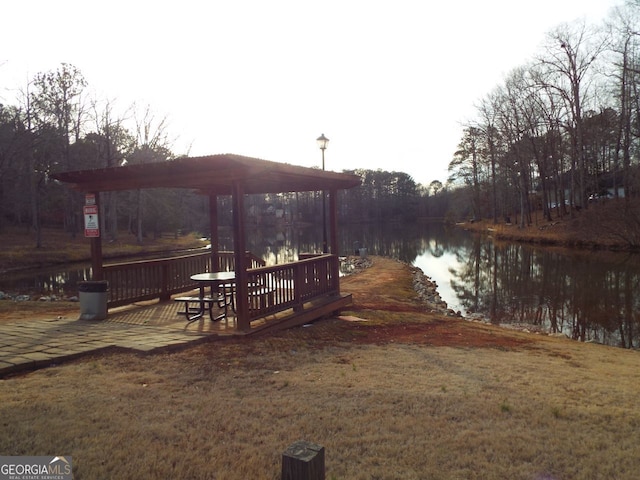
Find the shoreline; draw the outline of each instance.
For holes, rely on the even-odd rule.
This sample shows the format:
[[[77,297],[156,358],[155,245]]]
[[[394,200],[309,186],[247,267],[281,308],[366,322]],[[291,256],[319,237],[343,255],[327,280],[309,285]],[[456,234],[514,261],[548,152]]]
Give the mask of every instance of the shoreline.
[[[532,223],[522,227],[516,223],[501,221],[495,222],[491,219],[457,222],[449,225],[464,230],[494,237],[496,240],[523,243],[546,247],[555,247],[569,249],[577,251],[604,251],[628,253],[635,253],[640,252],[640,243],[636,239],[640,233],[632,228],[623,213],[617,208],[614,201],[606,205],[594,205],[589,209],[555,218],[550,221],[542,217],[541,213],[534,214]],[[620,233],[626,229],[630,231],[626,236]]]

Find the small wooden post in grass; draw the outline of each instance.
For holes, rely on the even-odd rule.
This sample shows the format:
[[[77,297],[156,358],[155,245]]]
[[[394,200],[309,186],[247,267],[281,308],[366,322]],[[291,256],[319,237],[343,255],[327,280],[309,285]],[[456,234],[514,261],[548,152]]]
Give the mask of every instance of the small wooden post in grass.
[[[325,470],[324,447],[305,441],[297,441],[290,445],[283,454],[282,461],[282,480],[325,480]]]

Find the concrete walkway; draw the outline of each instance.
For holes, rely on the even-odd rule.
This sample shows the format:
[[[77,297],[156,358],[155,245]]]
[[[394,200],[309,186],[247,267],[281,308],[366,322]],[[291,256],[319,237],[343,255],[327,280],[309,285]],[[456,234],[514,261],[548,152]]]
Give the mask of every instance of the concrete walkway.
[[[80,356],[108,350],[124,350],[140,352],[152,352],[175,349],[207,340],[215,336],[225,335],[221,329],[225,321],[212,323],[207,319],[198,322],[186,323],[185,317],[177,314],[177,304],[173,302],[159,304],[142,306],[111,312],[106,320],[100,321],[69,319],[45,320],[34,319],[0,324],[0,378],[18,372],[33,370],[60,363]]]

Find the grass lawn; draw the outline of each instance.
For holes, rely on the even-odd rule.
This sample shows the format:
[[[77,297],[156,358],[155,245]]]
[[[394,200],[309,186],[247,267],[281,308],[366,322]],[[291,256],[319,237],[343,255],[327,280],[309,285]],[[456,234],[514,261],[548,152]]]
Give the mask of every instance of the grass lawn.
[[[339,317],[323,319],[309,326],[257,337],[217,340],[178,352],[146,355],[115,353],[94,356],[0,381],[0,451],[4,455],[71,455],[76,479],[280,479],[281,454],[293,441],[306,440],[325,446],[327,479],[636,479],[640,470],[639,411],[640,359],[638,352],[503,329],[424,311],[413,292],[411,266],[376,257],[373,267],[343,280],[343,291],[353,292],[355,305]]]

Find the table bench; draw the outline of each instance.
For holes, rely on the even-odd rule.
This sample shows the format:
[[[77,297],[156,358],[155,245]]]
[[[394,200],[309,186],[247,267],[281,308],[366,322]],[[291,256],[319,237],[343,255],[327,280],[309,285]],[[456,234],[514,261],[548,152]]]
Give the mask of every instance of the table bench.
[[[186,317],[188,322],[192,322],[203,317],[205,308],[208,310],[211,321],[219,321],[227,316],[227,306],[229,305],[225,296],[221,295],[216,298],[195,296],[183,296],[174,298],[174,301],[184,303],[184,311],[178,311],[178,314],[184,314]],[[214,317],[213,310],[214,305],[223,310],[222,312]],[[197,304],[197,306],[192,306],[192,304]]]
[[[235,272],[206,272],[198,274],[194,274],[190,278],[199,285],[199,296],[186,296],[176,297],[174,301],[183,302],[185,305],[185,310],[177,313],[186,315],[188,322],[194,321],[200,318],[204,315],[205,308],[208,310],[211,321],[216,321],[226,317],[228,312],[228,305],[233,306],[233,283],[235,280]],[[212,308],[216,306],[224,311],[215,317]],[[206,295],[207,286],[210,290],[210,295]],[[197,306],[192,306],[192,304],[197,304]]]

